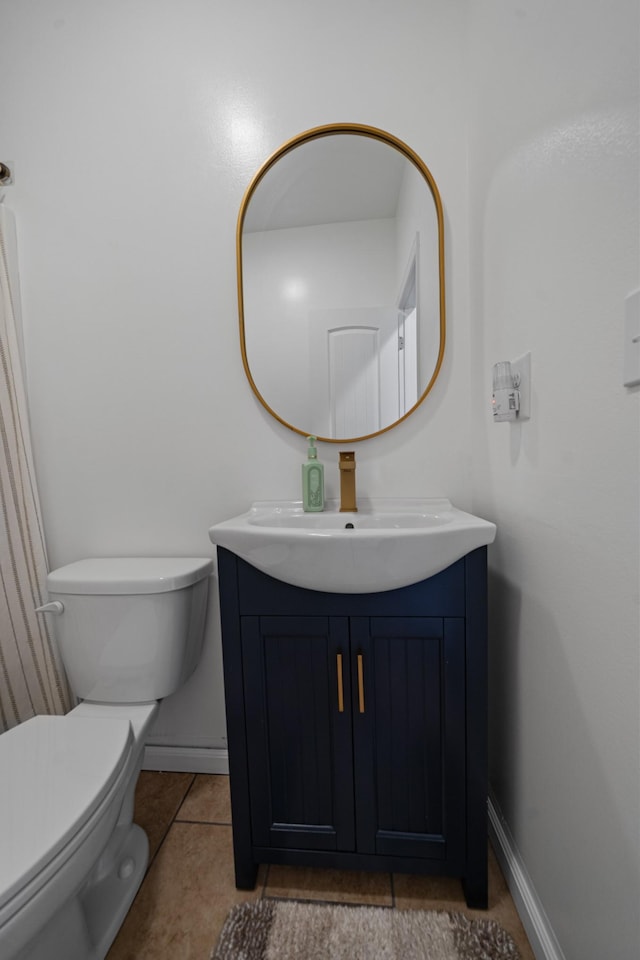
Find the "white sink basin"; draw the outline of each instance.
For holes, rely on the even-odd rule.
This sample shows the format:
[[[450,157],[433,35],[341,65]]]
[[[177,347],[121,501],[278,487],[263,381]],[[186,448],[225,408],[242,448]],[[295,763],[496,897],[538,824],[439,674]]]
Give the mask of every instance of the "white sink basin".
[[[335,593],[368,593],[389,590],[418,582],[439,572],[475,548],[494,542],[496,525],[459,510],[446,499],[373,499],[360,503],[358,513],[340,513],[337,501],[329,501],[323,513],[304,513],[300,501],[258,501],[244,514],[212,526],[208,533],[213,543],[226,548],[270,576],[295,586]]]

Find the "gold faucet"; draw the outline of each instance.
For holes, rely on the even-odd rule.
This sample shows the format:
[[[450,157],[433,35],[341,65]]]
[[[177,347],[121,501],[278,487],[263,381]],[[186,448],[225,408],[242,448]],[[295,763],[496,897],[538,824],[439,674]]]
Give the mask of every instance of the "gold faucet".
[[[356,470],[355,453],[352,451],[348,452],[339,452],[339,459],[340,481],[340,512],[357,512],[356,497],[355,472]]]

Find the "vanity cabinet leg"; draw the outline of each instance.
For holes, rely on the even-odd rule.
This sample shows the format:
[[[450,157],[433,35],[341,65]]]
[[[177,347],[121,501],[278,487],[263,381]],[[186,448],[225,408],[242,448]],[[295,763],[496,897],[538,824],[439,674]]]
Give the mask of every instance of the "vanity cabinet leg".
[[[462,884],[466,902],[468,908],[485,910],[488,909],[488,882],[487,873],[485,869],[484,873],[478,872],[477,874],[469,873],[466,877],[462,878]]]
[[[258,864],[252,861],[240,863],[236,860],[235,867],[235,880],[236,888],[240,890],[251,890],[255,889],[258,869]]]

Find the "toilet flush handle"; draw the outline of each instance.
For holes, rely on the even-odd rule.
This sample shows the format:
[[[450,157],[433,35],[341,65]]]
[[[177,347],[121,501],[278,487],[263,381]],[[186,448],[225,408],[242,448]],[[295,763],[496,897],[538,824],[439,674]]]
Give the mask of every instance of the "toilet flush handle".
[[[48,613],[54,613],[57,615],[62,614],[64,610],[64,604],[60,601],[52,601],[36,608],[35,607],[35,612]]]

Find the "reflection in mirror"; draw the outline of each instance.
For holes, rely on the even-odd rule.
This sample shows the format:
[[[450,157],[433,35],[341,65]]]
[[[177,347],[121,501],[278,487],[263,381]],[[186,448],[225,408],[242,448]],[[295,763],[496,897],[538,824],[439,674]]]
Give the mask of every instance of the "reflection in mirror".
[[[442,207],[433,178],[418,156],[397,138],[373,128],[349,124],[312,129],[284,145],[256,174],[243,199],[238,224],[238,269],[241,339],[245,369],[257,397],[277,419],[298,432],[334,442],[367,438],[389,428],[413,411],[431,389],[442,363],[445,335]]]

